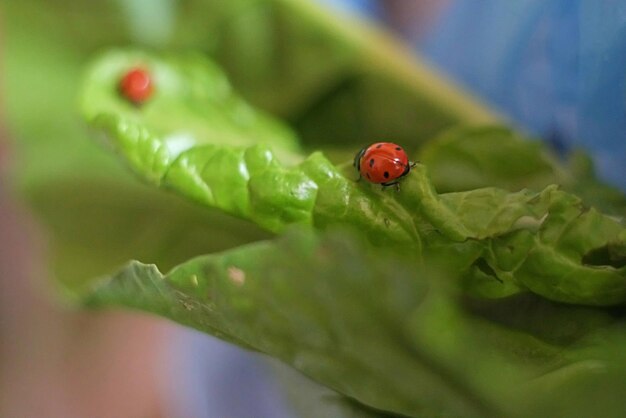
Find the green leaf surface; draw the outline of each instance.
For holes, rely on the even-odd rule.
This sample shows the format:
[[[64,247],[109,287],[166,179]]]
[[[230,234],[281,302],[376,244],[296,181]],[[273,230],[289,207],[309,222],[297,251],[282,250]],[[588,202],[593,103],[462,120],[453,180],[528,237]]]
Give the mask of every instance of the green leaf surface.
[[[503,297],[524,289],[528,289],[549,299],[562,302],[593,305],[611,305],[623,303],[626,297],[624,257],[620,256],[626,243],[624,239],[625,227],[621,221],[584,206],[579,198],[550,186],[540,193],[522,192],[510,194],[498,189],[479,189],[469,192],[442,194],[439,202],[449,213],[433,211],[432,219],[442,213],[441,224],[447,227],[454,222],[456,234],[460,227],[465,228],[468,244],[456,244],[455,254],[474,257],[468,278],[468,290],[487,297]],[[426,247],[430,247],[435,255],[444,246],[449,245],[436,234],[431,234],[432,239],[426,238]],[[458,241],[464,235],[447,233],[451,240]],[[446,234],[446,228],[436,231]],[[471,260],[460,258],[467,264]],[[467,245],[468,249],[458,248]],[[475,257],[481,247],[480,255]]]
[[[155,266],[134,262],[87,291],[85,301],[91,307],[123,306],[153,312],[245,347],[277,357],[321,383],[372,408],[409,416],[499,416],[524,416],[524,409],[545,395],[540,389],[550,385],[552,393],[560,393],[561,386],[593,377],[597,371],[582,364],[602,357],[584,350],[562,351],[599,328],[615,321],[603,312],[549,303],[537,298],[488,305],[476,300],[469,311],[462,309],[446,276],[355,239],[354,234],[332,233],[319,237],[310,233],[291,232],[280,239],[253,244],[219,254],[197,257],[162,275]],[[542,314],[550,326],[538,328],[537,316]],[[549,335],[551,327],[563,329],[560,336]],[[509,312],[506,317],[498,321],[505,308]]]
[[[532,140],[504,126],[484,126],[482,127],[460,127],[449,130],[427,142],[419,151],[419,160],[429,166],[433,181],[441,192],[453,192],[464,191],[486,187],[496,187],[512,191],[517,191],[524,188],[541,189],[552,183],[562,184],[568,174],[558,164],[556,157],[549,152],[544,144],[537,140]]]
[[[207,59],[162,59],[142,53],[116,51],[106,55],[94,65],[87,78],[82,96],[83,111],[87,120],[97,129],[105,133],[110,144],[123,155],[133,168],[147,180],[179,192],[210,207],[216,207],[234,215],[253,220],[271,231],[278,231],[293,223],[324,226],[344,221],[350,222],[392,242],[420,242],[411,225],[384,207],[393,204],[393,199],[379,200],[370,198],[371,192],[362,189],[351,179],[347,178],[321,154],[315,153],[297,165],[292,164],[301,158],[292,152],[297,148],[293,134],[279,122],[250,108],[234,95],[218,70]],[[124,71],[141,64],[154,72],[155,83],[162,92],[139,110],[118,94],[116,84]],[[229,105],[222,107],[222,100],[246,108],[247,118],[239,118]],[[214,100],[216,87],[228,91],[228,95]],[[205,74],[205,78],[188,78],[186,74]],[[185,148],[173,144],[180,139],[184,135]],[[196,118],[198,123],[186,125],[185,121]],[[219,83],[212,80],[212,74],[219,79]],[[256,132],[256,124],[262,128]],[[179,94],[181,90],[189,94]]]
[[[371,257],[367,250],[336,236],[320,240],[308,234],[295,234],[274,242],[265,242],[220,254],[199,257],[179,266],[163,277],[154,266],[133,262],[115,276],[103,282],[87,298],[91,306],[123,305],[154,312],[228,340],[278,357],[322,383],[375,408],[416,416],[439,414],[444,411],[473,416],[492,416],[491,408],[473,391],[440,374],[439,364],[426,347],[421,354],[409,331],[412,319],[428,294],[428,283],[413,266],[385,257]]]
[[[561,159],[538,139],[529,138],[506,127],[500,126],[484,126],[482,127],[460,127],[449,130],[427,142],[420,150],[419,159],[429,167],[434,184],[440,192],[455,192],[487,187],[496,187],[515,192],[523,188],[542,189],[551,184],[559,184],[567,191],[571,192],[582,198],[586,204],[596,207],[604,212],[620,216],[626,216],[626,195],[619,190],[599,181],[594,172],[593,165],[588,155],[578,149]]]
[[[366,233],[372,242],[404,249],[419,259],[425,253],[437,257],[447,251],[465,255],[455,261],[464,275],[469,293],[491,297],[504,297],[528,289],[550,299],[563,302],[597,305],[619,304],[626,300],[626,271],[618,254],[625,245],[620,235],[624,228],[620,221],[586,208],[578,198],[549,185],[540,193],[524,190],[514,193],[493,187],[438,195],[424,164],[416,164],[401,185],[401,190],[376,190],[378,186],[352,180],[348,165],[335,167],[319,151],[301,159],[294,154],[296,137],[276,120],[256,112],[235,95],[218,69],[206,60],[198,57],[159,57],[140,52],[112,51],[96,61],[88,75],[82,98],[84,115],[142,177],[162,187],[171,189],[205,205],[254,222],[270,231],[279,232],[294,224],[326,228],[336,224],[351,225]],[[116,84],[124,72],[139,65],[153,72],[155,85],[162,91],[141,108],[129,103],[117,91]],[[185,131],[186,147],[172,155],[172,138],[177,139],[181,131]],[[591,261],[590,255],[611,248],[613,258]],[[243,120],[234,116],[232,103],[245,108],[250,116]],[[510,139],[504,142],[523,150],[522,140]],[[503,167],[495,165],[490,175],[496,175]],[[528,155],[536,155],[538,148],[532,147]],[[257,123],[260,130],[247,129]],[[219,138],[240,138],[222,142]]]

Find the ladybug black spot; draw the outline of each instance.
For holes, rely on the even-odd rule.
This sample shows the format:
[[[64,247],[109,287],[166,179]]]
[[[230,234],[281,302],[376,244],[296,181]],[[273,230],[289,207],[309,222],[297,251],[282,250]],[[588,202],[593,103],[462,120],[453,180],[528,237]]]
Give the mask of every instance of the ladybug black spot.
[[[403,149],[400,147],[396,147],[395,150],[400,151]]]
[[[375,162],[375,161],[374,159],[370,159],[369,164],[370,167],[374,167],[373,166]]]
[[[387,171],[386,170],[383,174],[383,175],[386,179],[389,178],[389,172]]]
[[[377,148],[381,148],[382,146],[382,144],[379,144],[375,147]]]

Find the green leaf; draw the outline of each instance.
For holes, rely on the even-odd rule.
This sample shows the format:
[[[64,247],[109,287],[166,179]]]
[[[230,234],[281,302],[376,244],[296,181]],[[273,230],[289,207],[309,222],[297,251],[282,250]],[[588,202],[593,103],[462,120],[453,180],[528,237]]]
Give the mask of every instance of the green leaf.
[[[433,181],[441,192],[451,192],[464,191],[486,187],[496,187],[511,191],[517,191],[524,188],[541,189],[552,183],[561,184],[567,177],[565,170],[559,166],[556,157],[549,152],[544,144],[538,140],[531,140],[505,126],[484,126],[480,127],[460,127],[451,129],[427,142],[419,151],[419,160],[429,166]]]
[[[426,271],[397,258],[355,243],[336,234],[320,239],[309,234],[297,233],[273,242],[262,242],[220,254],[199,257],[179,266],[163,277],[154,266],[133,262],[115,276],[105,280],[88,295],[87,302],[92,306],[120,305],[154,312],[230,341],[276,356],[320,382],[371,407],[412,416],[430,416],[448,413],[466,416],[492,416],[496,407],[484,398],[477,377],[449,363],[441,351],[443,344],[461,339],[471,329],[463,320],[443,335],[432,338],[426,335],[442,327],[455,315],[448,304],[441,305],[440,293],[430,284]],[[543,350],[549,357],[554,354],[546,345],[530,342],[535,350]],[[459,356],[460,352],[453,346],[444,349],[448,356]],[[445,318],[432,315],[428,311],[443,313]]]
[[[205,205],[254,222],[270,231],[279,232],[294,224],[325,228],[339,224],[349,224],[365,232],[372,242],[404,249],[417,258],[454,253],[468,293],[489,297],[504,297],[528,289],[550,299],[563,302],[597,305],[618,304],[626,300],[626,275],[619,256],[590,265],[590,256],[605,248],[615,252],[625,245],[619,234],[625,229],[619,221],[586,209],[578,198],[550,186],[538,193],[525,190],[515,193],[492,187],[439,195],[432,184],[425,165],[417,163],[401,184],[401,191],[376,190],[377,186],[352,180],[347,164],[336,168],[318,151],[299,163],[293,135],[277,121],[263,115],[257,115],[232,92],[222,74],[206,60],[195,57],[158,57],[136,52],[115,51],[107,54],[95,63],[87,79],[82,101],[86,117],[145,179],[178,192]],[[122,73],[139,64],[154,72],[154,82],[162,91],[140,108],[126,102],[115,87]],[[176,142],[183,130],[187,142],[185,148],[172,153],[172,137]],[[235,116],[231,103],[246,107],[249,117],[243,120]],[[257,132],[246,124],[259,123]],[[510,143],[521,149],[521,140]],[[222,142],[219,138],[239,138]]]
[[[165,168],[182,153],[189,148],[203,143],[244,147],[259,143],[271,143],[276,153],[288,159],[298,149],[295,135],[282,124],[252,108],[235,94],[223,73],[212,63],[200,55],[191,54],[158,60],[144,52],[109,52],[106,57],[94,65],[89,73],[82,96],[82,110],[87,119],[99,127],[117,132],[120,141],[117,145],[125,152],[133,166],[149,178],[157,179],[163,176]],[[119,80],[132,66],[147,67],[156,86],[155,96],[140,108],[126,100],[118,93]],[[125,118],[118,118],[121,113]]]
[[[549,385],[553,394],[563,395],[561,389],[581,379],[593,379],[595,371],[583,365],[603,358],[595,351],[590,352],[585,347],[603,350],[603,340],[589,343],[586,338],[616,320],[606,312],[548,302],[536,297],[519,297],[487,303],[483,300],[459,301],[446,275],[365,243],[352,234],[332,232],[321,236],[293,231],[277,240],[256,243],[222,253],[195,258],[162,275],[155,266],[132,262],[117,274],[102,280],[98,286],[86,290],[84,301],[91,307],[123,306],[153,312],[242,346],[277,357],[317,381],[371,408],[409,416],[524,416],[526,408],[538,408],[546,395],[540,390]],[[580,342],[582,349],[572,347]]]
[[[464,191],[486,187],[496,187],[515,192],[525,188],[539,190],[551,184],[559,184],[567,191],[571,192],[582,198],[588,204],[610,214],[626,216],[626,195],[619,190],[603,183],[596,177],[590,157],[582,151],[575,151],[567,156],[567,161],[560,160],[544,143],[536,139],[526,137],[508,128],[501,126],[487,126],[483,127],[460,127],[449,130],[427,142],[420,150],[419,157],[422,162],[429,166],[433,181],[439,191],[446,192]]]
[[[95,63],[86,80],[82,103],[85,117],[96,128],[106,134],[108,140],[145,179],[167,188],[171,188],[210,207],[216,207],[234,215],[253,220],[271,231],[279,231],[292,223],[321,226],[347,221],[387,241],[419,245],[419,239],[406,215],[391,212],[386,206],[394,205],[393,199],[378,200],[371,198],[371,192],[359,187],[352,179],[347,178],[321,154],[315,153],[297,165],[292,164],[302,158],[293,152],[297,149],[292,133],[279,122],[248,107],[231,91],[222,74],[207,60],[195,56],[191,58],[158,58],[144,53],[116,51],[108,54]],[[154,73],[154,81],[160,92],[144,106],[138,109],[118,94],[116,84],[125,70],[141,64]],[[241,118],[238,108],[245,108],[247,117]],[[184,147],[180,147],[181,134],[184,140]],[[188,78],[189,74],[204,74]],[[218,93],[216,88],[228,93]]]
[[[615,305],[626,301],[626,271],[624,255],[626,229],[620,221],[588,208],[576,197],[551,186],[539,193],[523,192],[510,194],[498,189],[489,188],[460,193],[444,194],[432,202],[427,218],[438,230],[425,234],[425,246],[436,256],[453,253],[462,267],[472,263],[466,276],[468,292],[485,297],[504,297],[526,289],[555,301],[591,305]],[[446,242],[439,233],[457,244]]]
[[[626,269],[623,257],[596,260],[595,264],[587,258],[591,253],[607,249],[616,249],[615,253],[621,253],[626,245],[624,227],[619,221],[601,214],[594,209],[584,207],[580,199],[562,192],[555,191],[553,199],[550,203],[549,214],[544,221],[534,242],[534,246],[516,273],[517,279],[531,290],[553,300],[596,305],[609,305],[623,303],[625,295],[624,280],[626,276]]]

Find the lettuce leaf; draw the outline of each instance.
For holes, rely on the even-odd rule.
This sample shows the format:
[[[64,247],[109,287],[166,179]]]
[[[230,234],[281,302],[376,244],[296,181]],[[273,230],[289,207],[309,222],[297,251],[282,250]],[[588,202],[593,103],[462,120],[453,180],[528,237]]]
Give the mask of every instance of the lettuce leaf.
[[[277,120],[250,107],[231,88],[219,69],[208,60],[198,56],[157,56],[141,52],[117,50],[108,53],[95,62],[88,74],[82,96],[83,113],[92,126],[104,134],[107,141],[141,177],[161,187],[173,190],[202,204],[254,222],[265,229],[277,233],[294,224],[324,229],[334,225],[350,225],[364,232],[372,242],[403,249],[419,260],[426,252],[431,258],[448,250],[453,252],[470,293],[501,297],[528,290],[555,301],[593,305],[614,305],[626,301],[626,271],[620,255],[593,259],[592,255],[610,249],[611,254],[618,254],[624,249],[624,224],[585,206],[579,198],[550,185],[540,192],[525,190],[513,193],[493,187],[439,195],[430,179],[426,166],[418,163],[401,185],[401,190],[378,190],[377,186],[354,181],[356,174],[347,164],[335,166],[319,151],[305,158],[298,150],[296,136]],[[124,71],[141,65],[151,71],[158,91],[148,103],[140,107],[127,102],[117,91],[117,83]]]
[[[431,335],[443,322],[456,317],[450,305],[440,300],[440,292],[430,284],[427,272],[410,263],[345,238],[347,233],[332,233],[322,237],[303,232],[293,232],[275,241],[261,242],[220,254],[198,257],[177,267],[166,275],[162,275],[155,266],[132,262],[116,275],[101,282],[86,298],[90,306],[120,305],[154,312],[232,342],[278,357],[318,381],[371,407],[414,416],[448,413],[467,416],[491,416],[501,405],[490,404],[480,390],[457,381],[459,377],[473,381],[467,370],[447,370],[448,365],[439,364],[445,355],[456,356],[458,352],[437,353],[438,344],[460,339],[468,326],[465,321],[448,324],[459,333],[449,330],[439,336]],[[548,357],[555,357],[556,351],[547,344],[532,340],[527,343]]]
[[[393,252],[374,247],[351,231],[331,231],[321,235],[296,229],[275,240],[255,243],[222,253],[197,257],[162,275],[156,266],[132,262],[116,274],[101,281],[94,288],[86,289],[85,304],[99,308],[117,306],[153,312],[244,347],[277,357],[317,381],[370,408],[406,416],[456,416],[473,417],[520,416],[555,405],[545,403],[548,395],[566,399],[564,390],[583,381],[596,380],[596,375],[613,376],[600,367],[611,361],[602,342],[593,342],[597,331],[611,325],[616,319],[599,310],[550,303],[534,296],[488,304],[483,301],[463,302],[449,276]]]
[[[527,137],[509,128],[502,126],[483,126],[473,127],[461,126],[447,131],[427,142],[419,151],[419,159],[429,167],[433,181],[439,191],[444,192],[463,191],[486,187],[497,187],[511,191],[517,191],[524,188],[541,189],[551,184],[558,184],[565,190],[573,193],[582,198],[587,205],[596,207],[606,213],[622,217],[626,216],[626,195],[619,190],[601,182],[596,176],[590,157],[581,150],[575,150],[566,155],[559,155],[537,139]]]

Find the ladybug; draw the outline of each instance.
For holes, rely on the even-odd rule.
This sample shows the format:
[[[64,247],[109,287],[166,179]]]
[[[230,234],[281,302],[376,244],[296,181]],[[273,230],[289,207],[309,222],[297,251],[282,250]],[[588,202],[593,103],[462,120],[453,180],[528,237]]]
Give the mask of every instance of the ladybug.
[[[354,161],[354,165],[359,173],[359,181],[363,176],[370,182],[383,185],[383,189],[387,186],[395,185],[399,190],[399,180],[408,174],[415,163],[410,162],[406,153],[402,147],[396,144],[388,142],[378,142],[361,149],[356,155]]]
[[[125,98],[135,105],[140,105],[150,98],[153,92],[153,85],[150,73],[146,70],[142,68],[134,68],[125,73],[125,74],[121,79],[119,85],[119,90],[123,97]]]

